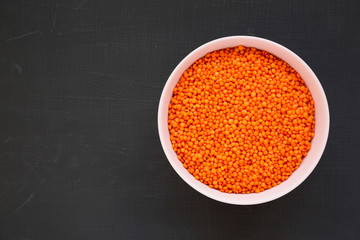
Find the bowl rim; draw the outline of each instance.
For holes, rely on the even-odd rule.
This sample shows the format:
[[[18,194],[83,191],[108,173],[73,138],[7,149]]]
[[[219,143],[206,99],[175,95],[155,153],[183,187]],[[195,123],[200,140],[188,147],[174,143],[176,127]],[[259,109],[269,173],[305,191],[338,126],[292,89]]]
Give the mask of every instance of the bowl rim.
[[[198,47],[185,56],[175,68],[170,75],[166,82],[161,94],[158,109],[158,131],[162,147],[170,164],[177,174],[189,185],[197,191],[206,196],[212,199],[225,203],[237,205],[253,205],[272,201],[285,195],[300,185],[313,171],[320,160],[325,149],[328,138],[330,126],[330,117],[329,108],[326,96],[320,82],[310,67],[296,54],[287,48],[273,41],[263,38],[251,36],[240,35],[238,36],[231,36],[219,38],[208,42]],[[290,55],[309,72],[315,84],[322,103],[326,109],[323,109],[325,114],[322,128],[325,131],[320,141],[318,154],[317,154],[313,164],[311,166],[300,178],[283,191],[279,191],[269,197],[263,199],[257,198],[253,200],[242,201],[240,202],[229,197],[221,197],[212,195],[200,188],[182,174],[174,162],[171,151],[175,152],[171,147],[171,150],[165,147],[167,141],[171,143],[170,138],[168,140],[165,136],[165,131],[168,131],[168,124],[161,118],[165,107],[167,113],[169,102],[165,102],[165,96],[169,91],[173,92],[173,88],[170,87],[175,75],[177,75],[180,69],[187,65],[187,62],[202,51],[218,43],[237,40],[240,41],[239,45],[243,45],[249,47],[253,47],[240,42],[242,41],[260,41],[270,45],[270,46],[286,55]],[[191,62],[190,66],[198,59],[204,56],[207,52],[211,52],[215,50],[209,50],[203,55],[196,58],[196,60]],[[269,189],[259,193],[245,194],[243,195],[259,195],[271,189]],[[217,48],[217,50],[235,47],[236,45],[232,46]],[[265,50],[278,57],[277,55],[265,49]],[[180,78],[175,82],[175,86],[180,79]],[[222,193],[228,195],[232,195],[234,194]],[[198,181],[202,184],[211,189],[206,185]],[[176,161],[180,161],[176,157]]]

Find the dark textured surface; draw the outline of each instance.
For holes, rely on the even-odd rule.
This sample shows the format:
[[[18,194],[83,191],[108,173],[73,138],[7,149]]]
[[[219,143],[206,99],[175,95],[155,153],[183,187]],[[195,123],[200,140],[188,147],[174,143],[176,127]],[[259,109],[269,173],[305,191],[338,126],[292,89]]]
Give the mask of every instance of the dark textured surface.
[[[360,126],[360,76],[359,72],[360,38],[360,4],[356,1],[183,1],[152,1],[86,0],[60,1],[2,0],[0,4],[0,240],[65,239],[269,239],[360,239]],[[164,155],[158,138],[156,121],[158,100],[167,78],[178,62],[191,51],[207,41],[229,35],[252,35],[271,39],[291,49],[306,61],[318,76],[327,95],[331,112],[331,128],[327,148],[317,168],[303,184],[286,196],[266,204],[251,206],[233,206],[214,201],[203,196],[184,183],[171,167]]]

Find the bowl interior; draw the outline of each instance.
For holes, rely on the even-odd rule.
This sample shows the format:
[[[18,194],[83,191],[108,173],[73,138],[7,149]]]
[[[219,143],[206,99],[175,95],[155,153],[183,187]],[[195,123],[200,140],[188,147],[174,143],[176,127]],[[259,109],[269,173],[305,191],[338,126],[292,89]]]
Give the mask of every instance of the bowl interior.
[[[186,183],[201,193],[213,199],[230,204],[245,205],[257,204],[270,201],[282,196],[294,189],[304,181],[314,169],[321,157],[326,145],[329,129],[329,112],[328,105],[325,94],[319,81],[316,76],[306,63],[299,57],[288,49],[274,42],[261,38],[245,36],[234,36],[215,40],[201,46],[192,52],[179,63],[170,76],[163,90],[159,104],[158,115],[158,124],[160,140],[167,158],[174,169]],[[189,67],[197,60],[209,52],[229,47],[235,47],[241,45],[248,47],[254,47],[261,50],[265,50],[285,61],[299,73],[310,91],[314,100],[315,106],[315,135],[311,142],[312,146],[308,154],[303,160],[300,166],[288,179],[277,186],[259,193],[245,194],[230,194],[221,192],[211,188],[197,180],[183,167],[176,154],[172,148],[168,128],[168,108],[173,92],[173,90],[184,71]]]

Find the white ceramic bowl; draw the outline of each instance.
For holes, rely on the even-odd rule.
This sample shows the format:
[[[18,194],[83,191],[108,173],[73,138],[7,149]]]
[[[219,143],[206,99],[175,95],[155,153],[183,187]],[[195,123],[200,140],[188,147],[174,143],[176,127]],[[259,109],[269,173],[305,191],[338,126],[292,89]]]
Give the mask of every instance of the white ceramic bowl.
[[[307,64],[298,56],[288,49],[274,42],[262,38],[246,36],[232,36],[214,40],[203,45],[194,50],[181,61],[174,70],[167,81],[162,93],[159,105],[158,114],[158,127],[161,143],[165,153],[171,165],[181,178],[192,187],[206,196],[225,203],[241,205],[249,205],[267,202],[278,198],[288,193],[301,184],[312,172],[319,161],[326,145],[329,131],[329,111],[326,97],[322,87],[317,77]],[[248,47],[254,47],[261,50],[265,50],[285,61],[299,73],[309,89],[312,95],[315,105],[315,135],[311,142],[312,146],[308,154],[303,160],[300,166],[288,179],[277,186],[259,193],[245,194],[230,194],[221,192],[211,188],[197,180],[185,169],[172,148],[168,127],[168,106],[173,93],[173,90],[184,71],[189,67],[197,60],[205,55],[209,52],[225,48],[238,46],[241,45]]]

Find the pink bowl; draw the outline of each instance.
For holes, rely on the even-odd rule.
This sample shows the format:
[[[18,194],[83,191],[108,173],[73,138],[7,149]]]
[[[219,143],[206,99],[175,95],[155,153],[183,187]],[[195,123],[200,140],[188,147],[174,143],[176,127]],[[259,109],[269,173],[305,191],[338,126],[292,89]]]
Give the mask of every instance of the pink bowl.
[[[161,143],[165,153],[171,165],[181,178],[194,189],[208,197],[226,203],[240,205],[247,205],[258,204],[268,202],[283,196],[291,191],[301,184],[310,174],[314,169],[319,161],[325,148],[329,131],[329,109],[325,93],[317,77],[307,64],[298,56],[288,49],[277,43],[262,38],[246,36],[232,36],[214,40],[199,47],[186,56],[177,66],[167,80],[160,99],[158,113],[158,127]],[[300,166],[288,179],[277,186],[259,193],[245,194],[230,194],[221,192],[211,188],[197,180],[185,169],[172,148],[168,127],[168,106],[173,93],[173,90],[184,71],[189,67],[197,60],[205,55],[209,52],[225,48],[238,46],[241,45],[248,47],[254,47],[261,50],[265,50],[285,61],[299,73],[305,82],[311,93],[315,104],[315,135],[311,142],[312,146],[308,154],[303,160]]]

